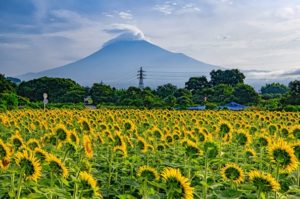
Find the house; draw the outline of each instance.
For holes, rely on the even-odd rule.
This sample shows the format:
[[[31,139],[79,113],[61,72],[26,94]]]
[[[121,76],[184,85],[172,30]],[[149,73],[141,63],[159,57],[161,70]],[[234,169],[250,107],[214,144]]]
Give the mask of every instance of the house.
[[[231,102],[227,104],[222,106],[219,106],[219,109],[225,109],[238,111],[239,110],[243,110],[247,108],[247,106],[239,104],[235,102]]]

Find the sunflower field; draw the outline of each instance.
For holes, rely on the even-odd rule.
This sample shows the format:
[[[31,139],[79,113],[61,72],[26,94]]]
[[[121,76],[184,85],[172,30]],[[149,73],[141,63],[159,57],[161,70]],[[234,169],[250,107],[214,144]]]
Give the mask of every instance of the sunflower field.
[[[179,111],[157,110],[32,110],[12,111],[0,114],[0,198],[43,198],[47,199],[70,198],[76,199],[85,198],[109,198],[130,199],[139,198],[148,199],[237,198],[289,198],[300,198],[300,113],[246,111],[242,112],[220,111]]]

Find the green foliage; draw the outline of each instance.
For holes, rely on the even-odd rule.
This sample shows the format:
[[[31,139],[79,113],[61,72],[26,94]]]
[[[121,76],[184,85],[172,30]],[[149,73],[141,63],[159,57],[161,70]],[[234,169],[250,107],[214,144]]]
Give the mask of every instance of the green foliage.
[[[18,96],[14,93],[1,93],[0,96],[0,101],[1,107],[0,109],[9,110],[15,109],[18,108]]]
[[[163,99],[168,97],[170,96],[174,96],[175,92],[177,91],[177,87],[176,86],[169,83],[169,84],[162,85],[157,87],[156,92],[157,95]]]
[[[218,106],[216,103],[208,102],[205,104],[207,110],[215,110],[219,107]]]
[[[261,87],[261,93],[264,94],[286,94],[289,90],[290,89],[286,86],[282,84],[278,83],[273,83],[269,84],[264,85],[266,86]]]
[[[284,110],[287,111],[292,112],[296,112],[300,111],[300,105],[286,105],[288,106],[284,107]]]
[[[189,81],[185,83],[185,88],[188,90],[192,91],[192,92],[206,88],[208,88],[210,85],[206,77],[205,76],[202,76],[198,77],[192,77],[188,80]]]
[[[104,103],[109,103],[109,102],[113,103],[114,102],[115,92],[114,94],[115,89],[110,87],[109,85],[106,85],[102,83],[95,83],[90,90],[90,94],[92,99],[95,104]]]
[[[15,84],[6,78],[5,77],[3,74],[0,74],[0,93],[11,92],[15,92],[16,86]]]
[[[233,93],[234,101],[236,101],[238,103],[248,105],[254,105],[258,103],[259,101],[259,97],[258,93],[254,90],[254,88],[249,85],[243,84],[241,83],[236,86],[234,91]]]
[[[226,84],[232,86],[234,86],[241,83],[244,83],[245,75],[242,73],[237,69],[234,69],[230,70],[223,70],[225,71],[219,70],[214,70],[210,72],[211,79],[210,83],[214,86],[220,84]]]
[[[234,90],[234,88],[228,85],[224,84],[218,84],[220,85],[216,85],[214,88],[213,94],[209,100],[209,101],[214,102],[218,104],[225,104],[231,101],[232,101],[232,97]]]
[[[41,77],[43,78],[36,79],[21,83],[18,88],[18,94],[29,99],[34,102],[43,100],[43,93],[47,93],[48,95],[49,102],[58,103],[66,103],[68,102],[73,103],[82,102],[85,95],[85,89],[71,79],[57,78]]]

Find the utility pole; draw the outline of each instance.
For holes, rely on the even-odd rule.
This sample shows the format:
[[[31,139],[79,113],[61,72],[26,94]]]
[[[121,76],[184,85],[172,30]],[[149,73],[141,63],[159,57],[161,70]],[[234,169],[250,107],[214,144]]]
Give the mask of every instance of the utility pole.
[[[145,79],[145,70],[144,72],[141,66],[140,69],[138,71],[137,77],[139,81],[139,87],[142,91],[144,88],[144,84],[143,80]]]

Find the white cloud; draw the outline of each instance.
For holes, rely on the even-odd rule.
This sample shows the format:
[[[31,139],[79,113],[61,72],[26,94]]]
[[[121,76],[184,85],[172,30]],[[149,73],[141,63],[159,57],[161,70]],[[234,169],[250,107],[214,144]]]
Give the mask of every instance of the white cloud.
[[[144,33],[137,27],[133,25],[129,24],[113,24],[112,27],[103,30],[105,31],[105,32],[110,34],[117,35],[117,37],[111,40],[106,42],[103,46],[106,46],[117,41],[124,40],[142,40],[146,39]]]
[[[280,10],[277,12],[277,16],[281,17],[283,19],[295,19],[300,18],[300,5],[296,5],[298,6],[289,6],[278,9]]]
[[[131,13],[129,12],[122,11],[118,13],[119,17],[126,20],[130,20],[134,18],[133,17]]]
[[[178,15],[192,13],[196,13],[201,11],[201,10],[196,4],[192,3],[185,3],[181,4],[174,2],[172,2],[168,1],[162,4],[156,4],[153,8],[153,9],[162,13],[166,15],[171,15],[173,14]]]

